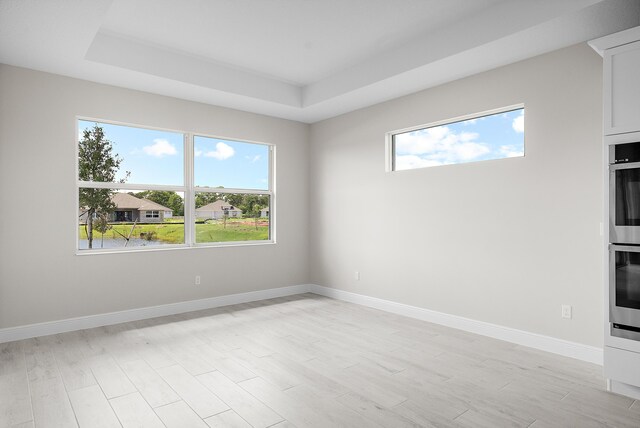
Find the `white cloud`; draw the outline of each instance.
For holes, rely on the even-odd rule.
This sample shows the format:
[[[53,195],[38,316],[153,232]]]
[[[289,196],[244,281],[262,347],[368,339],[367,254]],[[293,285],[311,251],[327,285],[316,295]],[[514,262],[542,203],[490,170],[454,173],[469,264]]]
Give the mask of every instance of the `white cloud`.
[[[429,166],[470,161],[490,152],[490,148],[484,143],[477,141],[480,134],[469,132],[456,133],[446,126],[439,126],[396,136],[396,163],[404,165],[418,165]],[[411,154],[415,157],[407,157]]]
[[[197,157],[201,156],[203,153],[203,151],[197,148],[195,148],[194,151],[194,156]]]
[[[513,119],[512,126],[515,131],[519,133],[524,133],[524,110],[523,110],[520,115]]]
[[[216,150],[204,153],[204,156],[214,158],[219,160],[223,160],[227,159],[231,157],[235,154],[235,150],[230,146],[222,142],[218,142],[216,145]]]
[[[259,155],[251,156],[246,156],[244,157],[252,163],[254,163],[261,159],[261,155],[257,154]]]
[[[524,151],[520,148],[514,147],[516,146],[512,146],[504,145],[506,146],[501,146],[499,150],[502,155],[509,158],[512,157],[519,157],[524,156]]]
[[[167,155],[177,155],[177,149],[165,139],[154,139],[154,144],[149,146],[144,146],[143,150],[145,154],[156,157],[163,157]]]
[[[473,142],[469,142],[458,145],[455,150],[453,150],[454,157],[458,159],[463,161],[467,161],[475,159],[481,156],[490,152],[490,150],[485,144]]]

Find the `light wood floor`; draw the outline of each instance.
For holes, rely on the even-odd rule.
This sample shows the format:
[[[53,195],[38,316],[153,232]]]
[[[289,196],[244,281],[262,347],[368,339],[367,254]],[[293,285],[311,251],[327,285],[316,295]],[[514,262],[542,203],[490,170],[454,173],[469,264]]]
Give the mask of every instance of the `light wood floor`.
[[[308,294],[13,342],[0,345],[0,427],[209,427],[443,427],[640,427],[640,402],[605,392],[601,367],[483,337],[347,303]]]

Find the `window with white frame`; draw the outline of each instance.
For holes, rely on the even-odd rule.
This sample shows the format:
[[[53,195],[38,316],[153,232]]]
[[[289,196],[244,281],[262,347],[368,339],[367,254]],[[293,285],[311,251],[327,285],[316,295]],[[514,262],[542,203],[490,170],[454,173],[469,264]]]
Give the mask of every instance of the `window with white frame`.
[[[79,118],[77,152],[78,184],[78,210],[77,249],[84,252],[199,246],[264,242],[272,242],[272,221],[261,216],[262,210],[271,208],[273,203],[272,172],[274,147],[268,144],[238,141],[182,132],[161,130]]]
[[[390,152],[390,170],[396,171],[446,165],[524,156],[524,106],[516,106],[468,116],[460,118],[393,132],[387,134]]]
[[[270,207],[271,203],[270,180],[270,147],[266,145],[220,139],[198,135],[194,137],[194,181],[195,203],[195,243],[215,242],[219,238],[211,231],[210,224],[216,221],[223,224],[223,230],[217,233],[236,237],[240,239],[244,236],[257,236],[268,240],[268,223],[260,215],[262,209]],[[247,230],[246,219],[252,219]],[[237,228],[237,224],[244,224],[242,229]]]

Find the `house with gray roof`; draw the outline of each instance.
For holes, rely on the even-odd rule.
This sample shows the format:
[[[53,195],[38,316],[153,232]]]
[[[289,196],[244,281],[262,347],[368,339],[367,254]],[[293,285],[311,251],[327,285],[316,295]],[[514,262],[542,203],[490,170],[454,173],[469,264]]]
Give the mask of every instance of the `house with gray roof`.
[[[149,223],[162,223],[164,220],[173,216],[173,211],[169,208],[147,199],[134,196],[127,193],[116,193],[111,196],[112,202],[116,205],[116,209],[108,215],[108,222],[128,222]],[[85,209],[81,208],[80,221],[85,223],[86,217]]]
[[[144,223],[159,223],[163,222],[165,218],[171,218],[173,213],[171,209],[150,200],[143,198],[138,198],[127,193],[116,193],[111,198],[117,207],[111,214],[110,221],[119,222],[137,221]]]
[[[219,219],[224,217],[225,215],[229,218],[234,218],[242,216],[242,210],[234,206],[223,200],[217,200],[214,202],[206,205],[195,210],[196,214],[196,218],[203,219]]]

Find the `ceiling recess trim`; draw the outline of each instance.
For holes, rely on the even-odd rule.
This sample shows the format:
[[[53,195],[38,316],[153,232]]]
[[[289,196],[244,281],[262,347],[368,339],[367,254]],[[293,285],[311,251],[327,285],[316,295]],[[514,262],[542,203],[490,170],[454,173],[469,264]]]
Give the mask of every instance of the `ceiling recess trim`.
[[[85,56],[86,60],[118,67],[195,85],[227,92],[293,107],[301,107],[301,89],[297,86],[241,70],[234,69],[230,66],[209,61],[205,59],[123,37],[104,31],[99,31],[94,39]]]

